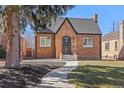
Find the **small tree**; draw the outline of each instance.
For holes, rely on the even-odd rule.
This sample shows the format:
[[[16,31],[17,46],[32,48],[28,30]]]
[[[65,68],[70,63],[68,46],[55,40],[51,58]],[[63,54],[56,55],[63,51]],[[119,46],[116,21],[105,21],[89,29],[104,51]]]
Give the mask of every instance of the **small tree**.
[[[47,6],[45,5],[31,5],[29,6],[5,6],[4,12],[4,16],[5,22],[4,20],[5,25],[4,25],[7,32],[8,39],[7,46],[7,51],[5,67],[8,68],[16,68],[20,67],[20,60],[21,62],[19,55],[19,39],[20,33],[25,31],[25,27],[29,24],[30,24],[34,32],[37,32],[37,28],[42,26],[51,25],[51,21],[54,19],[55,21],[58,16],[62,16],[66,14],[68,10],[72,9],[73,7],[74,6],[60,5],[56,6],[52,5]]]

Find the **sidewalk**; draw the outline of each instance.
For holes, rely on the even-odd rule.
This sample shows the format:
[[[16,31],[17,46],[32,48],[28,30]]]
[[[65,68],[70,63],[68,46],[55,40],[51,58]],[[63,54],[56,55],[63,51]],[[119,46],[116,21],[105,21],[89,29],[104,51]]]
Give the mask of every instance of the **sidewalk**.
[[[42,78],[42,82],[41,83],[38,87],[47,88],[75,88],[75,86],[71,84],[68,83],[67,77],[68,73],[74,69],[78,66],[78,61],[66,61],[66,64],[62,67],[54,70],[48,73]]]

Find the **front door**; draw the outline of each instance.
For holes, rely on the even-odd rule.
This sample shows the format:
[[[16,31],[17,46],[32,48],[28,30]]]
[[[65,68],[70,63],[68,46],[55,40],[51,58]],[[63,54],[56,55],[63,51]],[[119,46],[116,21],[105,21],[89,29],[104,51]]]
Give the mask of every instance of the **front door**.
[[[62,50],[63,54],[70,54],[71,52],[71,37],[65,36],[62,38]]]

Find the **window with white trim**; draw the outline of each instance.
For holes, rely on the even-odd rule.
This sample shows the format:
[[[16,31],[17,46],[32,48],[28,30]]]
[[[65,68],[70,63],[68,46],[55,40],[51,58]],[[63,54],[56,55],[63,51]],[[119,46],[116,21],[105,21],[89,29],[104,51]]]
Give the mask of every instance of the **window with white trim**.
[[[83,47],[93,47],[93,38],[89,37],[85,37],[83,40]]]
[[[41,36],[40,41],[40,47],[51,47],[51,37],[49,36]]]

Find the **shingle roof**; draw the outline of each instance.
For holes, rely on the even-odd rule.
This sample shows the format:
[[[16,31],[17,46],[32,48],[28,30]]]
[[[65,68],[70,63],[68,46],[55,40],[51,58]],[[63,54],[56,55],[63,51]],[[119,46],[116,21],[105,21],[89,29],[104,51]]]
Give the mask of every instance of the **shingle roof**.
[[[102,39],[103,42],[106,41],[117,39],[119,38],[119,31],[113,31],[115,32],[111,32],[103,36]]]
[[[69,20],[76,31],[78,33],[92,34],[101,34],[101,32],[97,23],[96,22],[95,23],[93,19],[89,19],[75,18],[69,18]]]
[[[76,18],[67,18],[75,30],[77,34],[78,33],[81,34],[79,33],[88,34],[101,34],[101,32],[99,28],[98,24],[91,19]],[[54,20],[51,25],[52,26],[48,26],[48,30],[49,28],[52,32],[56,33],[57,32],[59,28],[62,24],[66,18],[60,17],[61,18],[57,18],[55,22]]]
[[[55,33],[48,28],[42,27],[40,29],[39,27],[37,33],[41,33],[39,32],[46,33]]]
[[[62,24],[64,22],[65,18],[61,17],[59,18],[57,18],[56,21],[52,21],[51,26],[48,26],[49,30],[50,28],[55,34],[57,32],[59,28]]]

